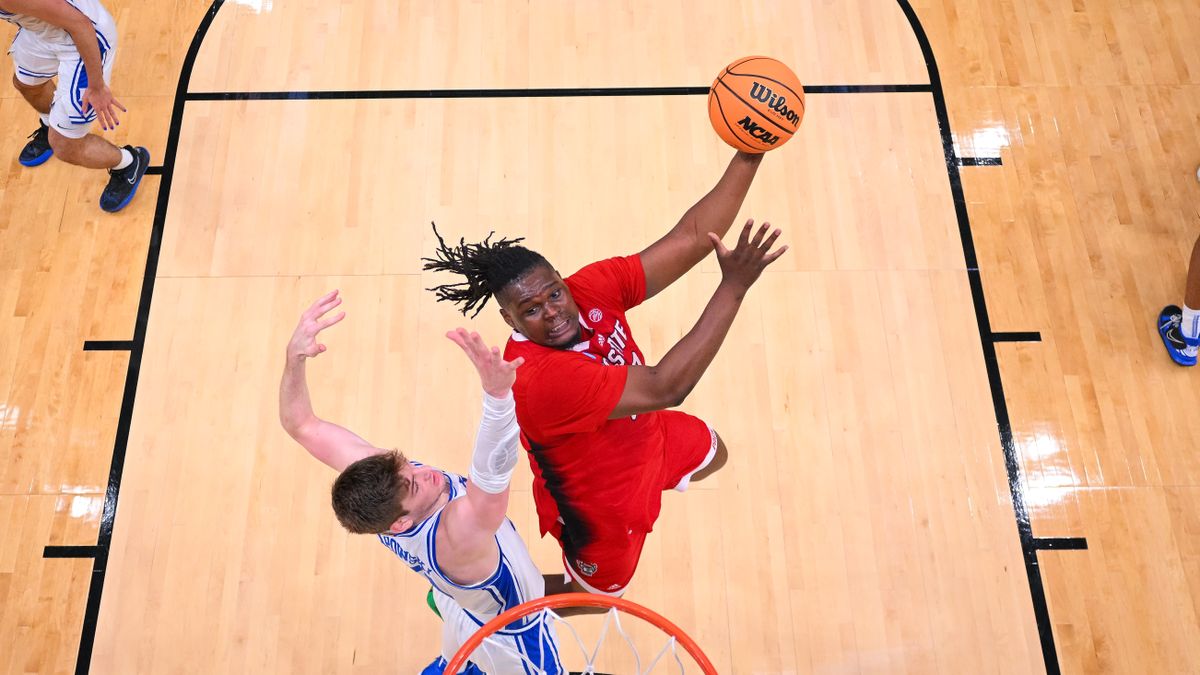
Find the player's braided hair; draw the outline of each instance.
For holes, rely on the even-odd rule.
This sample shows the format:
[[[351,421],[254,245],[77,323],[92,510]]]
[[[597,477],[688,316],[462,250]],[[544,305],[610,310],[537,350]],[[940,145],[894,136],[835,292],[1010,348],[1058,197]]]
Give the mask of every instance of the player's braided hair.
[[[538,253],[518,245],[525,238],[491,240],[495,233],[491,232],[481,243],[469,244],[463,239],[455,246],[448,246],[433,224],[434,233],[438,240],[438,248],[434,258],[422,258],[425,270],[452,272],[465,277],[464,281],[436,286],[428,289],[436,294],[438,302],[445,300],[457,305],[464,315],[473,310],[472,318],[482,310],[488,299],[494,296],[506,286],[540,264],[548,265],[546,259]]]

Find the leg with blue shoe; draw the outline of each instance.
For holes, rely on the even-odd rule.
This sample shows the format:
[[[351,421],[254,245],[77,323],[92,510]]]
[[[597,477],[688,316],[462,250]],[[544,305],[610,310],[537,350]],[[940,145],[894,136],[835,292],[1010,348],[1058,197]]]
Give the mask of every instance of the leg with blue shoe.
[[[1193,247],[1188,269],[1186,287],[1183,307],[1169,305],[1160,312],[1158,323],[1159,332],[1168,354],[1176,364],[1183,366],[1195,366],[1200,348],[1200,237],[1198,237]]]
[[[91,123],[99,120],[102,131],[110,131],[120,124],[118,115],[127,111],[109,88],[117,46],[116,24],[106,8],[95,2],[80,6],[55,0],[6,0],[1,18],[20,27],[9,50],[14,66],[13,85],[41,117],[39,127],[30,136],[19,157],[20,164],[29,167],[39,166],[55,155],[64,162],[88,168],[109,170],[109,181],[99,200],[102,210],[118,212],[131,201],[149,165],[149,153],[145,148],[128,145],[119,147],[90,132]]]
[[[40,165],[49,160],[53,153],[49,143],[48,132],[49,115],[53,101],[55,88],[53,81],[47,80],[35,85],[28,85],[22,82],[15,73],[13,79],[13,85],[27,102],[39,113],[40,121],[39,128],[28,136],[29,140],[23,148],[19,157],[19,164],[28,167],[34,167]]]

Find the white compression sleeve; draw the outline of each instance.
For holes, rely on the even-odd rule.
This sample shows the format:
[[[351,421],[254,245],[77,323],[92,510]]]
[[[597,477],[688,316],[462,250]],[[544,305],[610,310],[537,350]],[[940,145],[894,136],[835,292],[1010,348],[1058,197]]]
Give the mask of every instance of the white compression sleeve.
[[[470,480],[485,492],[496,494],[508,489],[518,455],[518,442],[520,430],[515,417],[515,403],[511,390],[505,398],[495,398],[484,392],[483,397],[483,412],[475,443],[472,462],[469,474]]]

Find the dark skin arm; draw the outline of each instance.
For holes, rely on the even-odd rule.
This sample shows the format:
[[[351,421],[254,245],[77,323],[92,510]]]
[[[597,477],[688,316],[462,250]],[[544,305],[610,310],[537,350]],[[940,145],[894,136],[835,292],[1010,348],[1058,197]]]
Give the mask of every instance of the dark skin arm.
[[[725,172],[714,188],[689,209],[669,232],[639,254],[646,276],[646,299],[653,297],[678,279],[714,250],[708,236],[711,232],[722,238],[727,233],[743,202],[764,155],[738,152],[730,162]]]
[[[770,231],[769,223],[765,223],[751,236],[754,221],[747,221],[739,237],[737,246],[731,251],[725,248],[717,234],[709,234],[709,245],[716,250],[722,273],[722,279],[697,323],[655,366],[630,366],[622,396],[608,418],[616,419],[679,405],[692,390],[708,367],[722,344],[748,290],[757,280],[765,267],[775,261],[788,249],[786,245],[772,252],[771,248],[780,234],[779,230]]]

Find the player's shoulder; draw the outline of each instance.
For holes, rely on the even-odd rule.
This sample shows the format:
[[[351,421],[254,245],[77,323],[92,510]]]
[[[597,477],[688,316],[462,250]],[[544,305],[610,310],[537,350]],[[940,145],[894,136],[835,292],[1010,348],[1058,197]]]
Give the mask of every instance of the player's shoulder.
[[[640,255],[635,254],[631,255],[611,257],[588,264],[566,278],[567,284],[585,284],[617,280],[622,276],[641,268]]]

